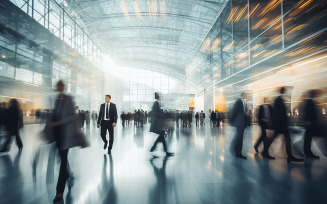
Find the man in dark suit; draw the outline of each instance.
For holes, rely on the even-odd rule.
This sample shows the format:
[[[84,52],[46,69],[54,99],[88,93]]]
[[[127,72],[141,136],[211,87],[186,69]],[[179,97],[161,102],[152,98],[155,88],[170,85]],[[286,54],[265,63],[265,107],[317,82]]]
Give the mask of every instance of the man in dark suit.
[[[106,94],[105,99],[105,103],[101,104],[98,118],[97,125],[98,129],[101,125],[101,137],[104,143],[104,149],[108,148],[107,147],[108,142],[106,138],[106,133],[108,129],[109,135],[109,141],[108,154],[111,154],[112,147],[114,139],[114,127],[116,126],[117,120],[117,111],[116,106],[115,104],[110,102],[111,98],[111,96]]]
[[[284,135],[285,141],[286,142],[285,146],[287,155],[288,155],[287,162],[293,162],[291,161],[297,162],[301,162],[304,160],[294,157],[292,153],[291,143],[291,139],[288,128],[288,121],[286,109],[284,102],[283,96],[286,91],[286,87],[282,87],[281,89],[280,87],[280,93],[281,95],[276,98],[274,102],[273,115],[274,136],[268,141],[264,148],[264,153],[270,156],[271,159],[274,159],[274,157],[271,157],[268,151],[271,144],[276,137],[280,134]]]
[[[317,90],[309,90],[308,93],[308,99],[305,100],[304,103],[303,111],[304,115],[303,114],[303,119],[306,123],[306,129],[304,137],[304,153],[306,157],[315,159],[319,159],[320,157],[316,155],[314,155],[311,149],[312,137],[315,136],[322,136],[324,135],[323,130],[320,124],[319,123],[319,111],[318,111],[316,103],[314,99],[319,95],[319,91]]]
[[[232,142],[232,151],[234,151],[236,157],[239,158],[243,159],[247,159],[246,157],[242,155],[243,139],[244,131],[246,127],[246,115],[245,115],[247,111],[246,103],[247,93],[243,92],[241,95],[241,98],[237,99],[232,110],[232,111],[230,118],[232,127],[233,125],[236,129],[236,133]]]
[[[165,132],[163,127],[164,123],[164,114],[161,108],[160,107],[160,97],[158,93],[155,93],[155,101],[152,107],[151,116],[151,121],[150,132],[152,132],[159,135],[157,139],[153,145],[150,151],[151,152],[153,152],[155,149],[158,143],[160,142],[162,143],[167,156],[171,156],[174,154],[167,151],[167,147],[164,135],[165,135]]]
[[[258,122],[261,129],[261,134],[254,146],[255,151],[258,153],[258,147],[263,141],[264,146],[266,146],[267,138],[267,130],[272,129],[272,123],[273,107],[269,104],[269,101],[267,97],[265,97],[264,100],[264,104],[260,105],[258,113]],[[275,159],[269,155],[268,152],[263,152],[261,153],[263,157],[264,158],[271,159]]]

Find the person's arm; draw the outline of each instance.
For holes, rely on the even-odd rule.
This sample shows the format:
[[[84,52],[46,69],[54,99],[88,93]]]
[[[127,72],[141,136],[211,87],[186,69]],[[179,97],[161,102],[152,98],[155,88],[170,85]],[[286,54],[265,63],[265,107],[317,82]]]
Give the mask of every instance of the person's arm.
[[[97,123],[97,127],[101,126],[100,125],[100,124],[102,117],[103,113],[102,115],[102,105],[101,103],[98,117]]]
[[[114,114],[113,121],[114,121],[112,125],[114,127],[115,127],[117,122],[117,116],[118,118],[117,113],[116,105],[115,104],[111,104],[113,105],[113,112],[114,110],[113,116]]]

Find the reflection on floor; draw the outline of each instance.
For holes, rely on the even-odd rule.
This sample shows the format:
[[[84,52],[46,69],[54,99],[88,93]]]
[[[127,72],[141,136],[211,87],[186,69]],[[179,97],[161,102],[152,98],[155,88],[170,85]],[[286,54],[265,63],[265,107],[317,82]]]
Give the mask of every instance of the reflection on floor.
[[[246,129],[243,152],[248,155],[248,160],[241,160],[233,158],[229,152],[229,146],[233,133],[233,128],[228,126],[221,128],[207,126],[203,127],[179,128],[171,136],[167,136],[167,142],[170,150],[176,155],[168,158],[163,154],[161,144],[157,151],[151,154],[149,150],[156,137],[148,132],[149,124],[142,129],[116,127],[115,140],[112,156],[108,156],[103,149],[103,145],[98,129],[92,127],[86,131],[87,135],[91,142],[91,147],[84,149],[72,149],[69,153],[70,167],[74,177],[74,184],[70,191],[66,188],[64,198],[64,203],[139,203],[144,204],[171,203],[243,203],[327,203],[327,159],[320,154],[321,159],[317,161],[305,160],[305,163],[287,165],[284,154],[279,154],[282,143],[277,141],[273,144],[271,153],[278,158],[274,161],[263,160],[261,156],[254,154],[253,141],[260,133],[257,125]],[[25,145],[22,154],[18,154],[18,148],[13,143],[10,154],[0,154],[0,203],[51,203],[54,196],[59,167],[57,153],[52,153],[55,145],[40,145],[38,135],[43,125],[28,125],[23,128],[22,137]],[[297,141],[301,136],[293,136],[294,153],[297,146],[302,146]]]

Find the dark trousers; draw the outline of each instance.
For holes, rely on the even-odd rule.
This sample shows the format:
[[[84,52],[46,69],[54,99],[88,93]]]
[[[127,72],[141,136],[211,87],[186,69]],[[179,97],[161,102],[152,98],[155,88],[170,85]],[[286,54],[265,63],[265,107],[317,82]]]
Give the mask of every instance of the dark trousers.
[[[3,150],[9,151],[10,149],[11,144],[12,140],[12,136],[15,136],[17,146],[20,148],[24,147],[23,146],[23,144],[20,136],[19,131],[15,133],[9,131],[9,133],[8,133],[6,141],[4,145]]]
[[[267,137],[266,130],[263,126],[259,126],[261,127],[261,134],[257,141],[256,142],[254,146],[254,147],[258,148],[258,147],[261,143],[262,141],[265,147],[266,145]]]
[[[114,128],[112,126],[113,122],[109,120],[110,121],[102,120],[101,123],[101,137],[104,143],[107,143],[108,142],[106,138],[106,133],[108,129],[109,135],[109,145],[108,149],[111,150],[113,145],[114,139]]]
[[[312,130],[308,128],[309,129],[306,129],[304,136],[304,154],[308,156],[312,155],[313,154],[311,150],[312,138],[313,137],[312,134]]]
[[[58,194],[59,194],[63,193],[65,188],[66,182],[69,177],[68,168],[68,149],[66,150],[59,150],[59,152],[61,160],[60,170],[58,180],[56,189],[57,193]]]
[[[285,139],[286,145],[285,143],[286,152],[288,156],[289,157],[293,157],[292,152],[291,142],[291,138],[289,133],[288,128],[286,128],[279,130],[275,130],[272,138],[268,139],[270,140],[267,139],[267,143],[268,144],[264,145],[264,153],[269,153],[269,148],[274,140],[279,134],[283,134],[283,135]]]
[[[155,149],[158,143],[161,142],[163,145],[164,151],[167,152],[167,147],[164,135],[165,135],[165,131],[162,131],[159,135],[154,144],[153,145],[152,149]]]
[[[236,127],[236,133],[232,142],[233,148],[235,155],[241,155],[242,153],[243,141],[243,137],[245,128],[243,127]]]

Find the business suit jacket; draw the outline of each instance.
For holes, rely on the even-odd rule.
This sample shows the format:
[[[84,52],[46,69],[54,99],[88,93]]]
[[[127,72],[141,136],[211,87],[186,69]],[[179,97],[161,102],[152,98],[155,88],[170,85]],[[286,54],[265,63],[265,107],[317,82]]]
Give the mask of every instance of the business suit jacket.
[[[272,121],[273,111],[273,107],[270,105],[262,105],[259,107],[258,116],[258,122],[260,126],[261,126],[265,129],[271,129],[273,128]],[[265,115],[265,107],[263,106],[267,106],[268,108],[268,112],[269,110],[270,117],[268,118],[269,117]],[[269,122],[264,121],[263,119],[269,120],[267,121]]]
[[[288,119],[286,110],[286,106],[285,106],[283,98],[280,96],[276,98],[274,102],[273,115],[273,120],[274,130],[278,132],[284,130],[288,128]]]
[[[244,106],[241,98],[238,98],[233,107],[230,119],[231,121],[231,125],[235,127],[241,128],[245,128],[246,127],[246,123],[245,108]]]
[[[163,124],[164,114],[161,109],[158,101],[155,101],[152,107],[151,116],[151,121],[150,132],[156,133],[157,134],[161,134],[161,133],[163,129]]]
[[[58,131],[59,135],[55,135],[55,140],[56,138],[57,145],[60,150],[65,150],[74,147],[79,146],[83,146],[85,145],[85,141],[81,136],[78,131],[78,117],[75,113],[74,107],[75,107],[74,103],[71,96],[65,95],[64,95],[63,99],[56,99],[55,106],[53,112],[53,121],[56,122],[60,121],[61,125],[60,126],[54,128],[59,128],[60,131]]]
[[[114,103],[110,102],[109,112],[109,116],[110,120],[114,123],[117,123],[117,118],[118,118],[116,106]],[[106,108],[105,104],[107,103],[102,103],[104,104],[101,104],[100,108],[99,115],[98,119],[97,124],[100,124],[101,126],[101,122],[105,117],[105,106]]]
[[[303,120],[310,123],[310,124],[308,125],[312,127],[317,125],[318,123],[318,110],[317,110],[315,102],[311,99],[306,99],[304,103],[304,111],[303,109],[304,115]]]

